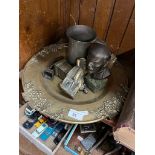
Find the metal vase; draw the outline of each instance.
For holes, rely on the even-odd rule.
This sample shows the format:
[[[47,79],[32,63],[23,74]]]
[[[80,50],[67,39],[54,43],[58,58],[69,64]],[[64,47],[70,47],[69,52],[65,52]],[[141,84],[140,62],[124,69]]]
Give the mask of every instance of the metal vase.
[[[75,65],[76,64],[76,60],[79,58],[85,58],[86,56],[87,49],[90,45],[91,43],[96,41],[96,33],[92,28],[85,25],[76,25],[72,26],[68,28],[66,33],[68,38],[69,38],[69,47],[67,55],[67,59],[68,61],[71,65]]]

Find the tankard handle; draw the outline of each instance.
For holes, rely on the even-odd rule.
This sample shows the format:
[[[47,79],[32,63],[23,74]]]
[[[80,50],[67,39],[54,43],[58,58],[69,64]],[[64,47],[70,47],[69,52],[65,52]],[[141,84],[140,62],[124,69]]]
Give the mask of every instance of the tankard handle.
[[[90,43],[98,43],[106,46],[107,45],[106,42],[105,42],[102,40],[98,38],[97,38]]]

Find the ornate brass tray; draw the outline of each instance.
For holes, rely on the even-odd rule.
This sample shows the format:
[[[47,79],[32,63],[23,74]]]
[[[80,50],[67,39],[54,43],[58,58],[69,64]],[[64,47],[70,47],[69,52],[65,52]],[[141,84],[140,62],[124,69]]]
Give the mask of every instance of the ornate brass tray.
[[[109,79],[105,90],[100,91],[96,93],[92,93],[90,90],[87,95],[82,92],[78,92],[74,100],[65,95],[60,88],[59,84],[62,80],[55,76],[53,80],[45,79],[42,75],[42,73],[57,57],[62,56],[66,57],[67,47],[65,44],[53,44],[44,48],[31,58],[26,65],[23,71],[22,76],[22,82],[24,93],[25,100],[29,101],[29,105],[49,117],[63,122],[72,123],[76,123],[80,124],[91,123],[99,121],[103,119],[110,119],[116,116],[120,111],[125,98],[127,94],[127,77],[124,71],[122,66],[117,62],[115,64],[112,69],[112,74]]]

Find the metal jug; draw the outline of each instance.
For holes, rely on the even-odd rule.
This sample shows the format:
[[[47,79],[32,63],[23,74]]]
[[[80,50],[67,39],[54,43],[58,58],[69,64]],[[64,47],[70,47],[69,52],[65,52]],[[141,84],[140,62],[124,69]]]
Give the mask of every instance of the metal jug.
[[[69,38],[69,47],[67,55],[67,59],[68,61],[71,65],[75,65],[76,64],[76,60],[79,58],[85,58],[86,56],[87,49],[91,43],[95,42],[96,40],[96,33],[92,28],[85,25],[76,25],[72,26],[68,28],[66,33],[68,38]]]

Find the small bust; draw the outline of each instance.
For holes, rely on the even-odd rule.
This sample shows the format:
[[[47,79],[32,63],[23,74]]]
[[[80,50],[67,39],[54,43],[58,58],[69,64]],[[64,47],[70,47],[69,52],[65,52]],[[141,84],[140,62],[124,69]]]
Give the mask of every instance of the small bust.
[[[107,68],[108,63],[111,58],[111,53],[109,48],[105,45],[97,43],[93,43],[89,48],[88,50],[87,61],[87,66],[88,72],[92,78],[96,79],[101,80],[109,76],[110,75],[110,71],[108,67]]]

